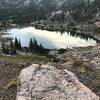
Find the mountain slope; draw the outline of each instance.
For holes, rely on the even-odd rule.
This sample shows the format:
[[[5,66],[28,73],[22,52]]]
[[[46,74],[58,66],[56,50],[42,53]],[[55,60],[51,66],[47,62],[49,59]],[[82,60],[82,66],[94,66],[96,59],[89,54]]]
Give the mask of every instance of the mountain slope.
[[[83,18],[85,17],[82,15],[86,15],[86,17],[92,16],[92,13],[96,12],[96,11],[98,8],[100,4],[100,1],[99,0],[95,0],[95,2],[92,1],[94,0],[0,0],[0,20],[11,18],[15,17],[13,18],[19,17],[17,18],[24,16],[30,16],[30,15],[34,17],[34,18],[38,18],[39,19],[44,17],[45,16],[50,14],[54,11],[62,10],[64,11],[68,11],[73,14],[71,15],[76,18],[73,19],[78,20],[76,19],[79,15],[79,18],[78,19]],[[83,16],[80,16],[81,15]]]

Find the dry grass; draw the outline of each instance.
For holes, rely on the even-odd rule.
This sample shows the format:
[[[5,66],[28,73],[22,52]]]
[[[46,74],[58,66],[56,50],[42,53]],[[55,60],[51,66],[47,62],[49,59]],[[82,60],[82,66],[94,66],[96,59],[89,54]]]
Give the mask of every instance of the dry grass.
[[[74,61],[73,65],[77,67],[78,71],[83,72],[89,71],[93,68],[91,68],[91,64],[88,62],[84,62],[80,60],[81,61],[77,60],[75,61]]]
[[[33,54],[35,55],[25,56],[19,56],[21,55],[13,56],[7,56],[3,55],[5,56],[1,55],[0,56],[0,61],[5,61],[13,63],[29,63],[38,62],[36,61],[41,62],[47,62],[51,60],[52,59],[50,59],[45,56],[37,55]]]
[[[5,86],[0,86],[0,90],[2,90],[6,91],[10,89],[11,88],[16,87],[16,89],[19,84],[18,80],[12,80]]]

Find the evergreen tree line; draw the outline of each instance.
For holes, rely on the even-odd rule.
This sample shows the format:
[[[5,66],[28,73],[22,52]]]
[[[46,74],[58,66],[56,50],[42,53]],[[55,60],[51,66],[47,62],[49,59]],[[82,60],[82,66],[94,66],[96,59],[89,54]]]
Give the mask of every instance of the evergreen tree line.
[[[9,54],[13,55],[16,54],[16,50],[18,50],[22,48],[20,40],[18,41],[17,37],[16,39],[15,37],[15,41],[14,43],[11,39],[10,42],[9,46],[6,45],[4,41],[2,41],[2,52],[5,54]]]
[[[15,40],[15,41],[14,43],[11,39],[9,46],[8,47],[4,41],[2,41],[2,51],[4,54],[8,54],[12,55],[16,54],[16,50],[24,50],[21,45],[20,39],[19,41],[16,37]],[[30,50],[30,52],[35,53],[33,52],[38,53],[48,53],[48,49],[45,48],[41,45],[43,44],[38,44],[36,39],[35,38],[31,38],[29,42],[29,45],[28,50]]]
[[[29,44],[30,51],[32,52],[45,53],[49,50],[45,49],[46,48],[41,45],[43,44],[38,44],[36,39],[35,38],[31,38]]]

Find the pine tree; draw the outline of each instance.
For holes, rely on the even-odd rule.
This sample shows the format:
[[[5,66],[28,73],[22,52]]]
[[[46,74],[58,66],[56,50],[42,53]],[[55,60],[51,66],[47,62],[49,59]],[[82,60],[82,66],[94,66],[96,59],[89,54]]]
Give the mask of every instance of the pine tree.
[[[2,43],[2,52],[5,53],[5,48],[3,40]]]
[[[12,40],[10,42],[10,49],[12,52],[12,50],[14,46]]]
[[[8,56],[9,52],[9,48],[8,46],[5,50],[5,54],[7,54]]]
[[[29,44],[29,47],[32,52],[33,49],[33,41],[31,37]]]
[[[22,48],[21,43],[19,38],[18,46],[19,44],[18,49],[21,49]]]
[[[16,49],[19,49],[19,43],[16,37],[15,40],[15,45]]]
[[[16,53],[16,47],[14,45],[12,52],[13,55],[17,54]]]

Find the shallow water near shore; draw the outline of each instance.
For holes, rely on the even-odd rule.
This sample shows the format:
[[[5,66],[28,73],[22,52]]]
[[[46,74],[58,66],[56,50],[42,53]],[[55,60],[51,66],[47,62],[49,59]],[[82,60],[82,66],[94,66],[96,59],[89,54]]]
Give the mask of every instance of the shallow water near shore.
[[[92,39],[89,37],[81,35],[76,34],[78,33],[69,32],[65,32],[61,33],[63,32],[50,31],[37,29],[33,27],[28,27],[24,28],[15,28],[8,30],[8,33],[12,34],[12,35],[18,39],[20,39],[21,43],[23,47],[27,47],[29,46],[29,42],[31,38],[35,38],[37,40],[38,44],[42,44],[45,48],[51,49],[58,48],[56,49],[65,48],[69,47],[67,48],[79,47],[94,46],[96,45],[96,41]]]

